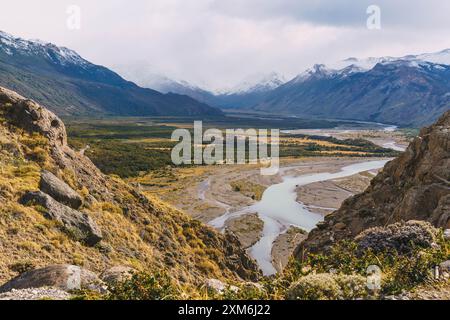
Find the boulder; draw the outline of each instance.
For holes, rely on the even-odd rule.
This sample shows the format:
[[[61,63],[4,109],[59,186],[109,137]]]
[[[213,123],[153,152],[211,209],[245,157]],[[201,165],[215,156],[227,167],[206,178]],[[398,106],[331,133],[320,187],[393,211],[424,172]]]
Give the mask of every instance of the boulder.
[[[70,234],[74,239],[82,242],[89,246],[93,246],[103,239],[101,231],[95,222],[85,213],[80,212],[73,209],[58,202],[48,195],[39,191],[37,192],[29,192],[22,197],[21,203],[25,205],[38,205],[44,208],[43,213],[46,218],[60,222],[63,226],[66,233]]]
[[[232,286],[228,285],[217,279],[207,279],[205,282],[205,287],[209,290],[215,292],[219,294],[223,294],[227,289],[234,292],[238,292],[239,290],[236,286]]]
[[[446,260],[448,261],[443,262],[439,265],[440,271],[443,272],[450,273],[450,260]]]
[[[124,266],[115,266],[103,272],[101,276],[101,280],[105,282],[106,284],[111,285],[112,285],[123,282],[130,279],[136,271],[132,268]]]
[[[54,265],[26,272],[8,282],[0,287],[0,293],[12,291],[13,289],[18,290],[34,288],[56,288],[65,291],[70,291],[84,289],[97,291],[101,292],[105,290],[105,287],[101,280],[93,273],[77,266],[71,265]]]
[[[43,170],[41,174],[40,186],[40,190],[45,193],[49,195],[53,198],[59,202],[68,206],[74,209],[79,209],[82,204],[82,199],[79,194],[75,192],[72,188],[49,171]]]
[[[390,251],[394,250],[401,254],[408,254],[412,252],[413,248],[431,248],[435,242],[438,231],[432,225],[427,222],[421,221],[409,221],[392,224],[386,227],[377,227],[366,230],[359,235],[355,239],[358,244],[358,251],[364,251],[371,248],[374,252]]]

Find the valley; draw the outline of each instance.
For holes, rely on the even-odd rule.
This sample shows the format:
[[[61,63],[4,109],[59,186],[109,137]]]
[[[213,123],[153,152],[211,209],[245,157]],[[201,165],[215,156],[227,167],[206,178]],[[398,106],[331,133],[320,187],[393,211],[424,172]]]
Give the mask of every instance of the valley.
[[[236,235],[244,248],[264,266],[263,271],[268,275],[282,270],[287,264],[290,256],[309,231],[328,214],[339,208],[342,202],[349,197],[363,191],[387,160],[397,155],[408,142],[409,137],[404,133],[381,125],[354,123],[322,123],[326,126],[332,124],[337,127],[326,129],[312,129],[284,130],[280,140],[281,166],[279,174],[274,176],[261,176],[259,165],[222,165],[173,167],[170,162],[170,151],[175,142],[169,140],[171,130],[178,128],[191,128],[190,119],[129,119],[112,118],[87,122],[73,119],[68,121],[69,142],[79,148],[90,145],[86,153],[100,168],[108,160],[108,167],[104,171],[122,176],[131,184],[150,197],[156,197],[187,213],[194,218],[219,230],[228,229]],[[140,159],[140,154],[144,157],[141,161],[149,167],[140,167],[140,162],[126,162],[137,167],[126,171],[119,161],[116,169],[113,159]],[[230,117],[228,123],[221,119],[220,127],[225,128],[239,125],[239,120]],[[279,121],[269,117],[260,125],[280,125]],[[310,222],[301,223],[301,213],[312,217]],[[206,127],[220,124],[211,119]],[[252,123],[253,118],[246,114],[247,123]],[[273,188],[280,188],[279,192],[270,195]],[[384,148],[392,145],[398,150],[388,150]],[[269,212],[275,212],[277,216],[272,218]],[[113,146],[113,155],[107,147]],[[151,157],[153,162],[147,161],[145,157]],[[303,126],[300,120],[298,126]]]

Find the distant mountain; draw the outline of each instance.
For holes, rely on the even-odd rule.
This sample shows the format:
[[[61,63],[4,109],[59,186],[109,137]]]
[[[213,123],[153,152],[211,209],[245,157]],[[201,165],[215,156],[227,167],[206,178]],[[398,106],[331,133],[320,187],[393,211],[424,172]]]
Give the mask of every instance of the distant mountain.
[[[232,88],[216,91],[207,90],[182,80],[174,80],[162,75],[152,72],[152,67],[146,67],[143,62],[141,65],[118,66],[117,68],[122,76],[146,88],[151,88],[164,93],[173,93],[185,95],[215,107],[227,109],[230,108],[249,108],[262,101],[267,93],[285,83],[286,81],[283,76],[274,72],[267,74],[260,74],[251,76]]]
[[[440,64],[429,61],[436,61],[445,62],[450,60],[450,50],[445,50],[436,54],[429,54],[399,58],[372,58],[361,60],[354,58],[348,59],[335,66],[342,69],[332,69],[322,65],[317,65],[301,74],[292,80],[268,93],[263,101],[256,104],[252,109],[261,111],[281,113],[306,117],[315,117],[371,121],[396,124],[403,126],[420,126],[434,122],[440,115],[450,108],[450,66],[446,64]]]
[[[104,67],[93,64],[79,56],[76,52],[69,49],[40,41],[31,41],[18,38],[0,31],[0,85],[16,91],[35,100],[60,115],[93,115],[148,116],[161,115],[197,116],[220,115],[221,111],[187,96],[172,93],[164,94],[154,90],[142,88],[132,82],[127,81],[114,72]]]
[[[363,59],[353,58],[355,57],[350,58],[330,64],[329,67],[336,69],[342,69],[352,65],[367,71],[373,68],[376,64],[381,63],[387,63],[400,60],[403,61],[416,61],[429,62],[433,63],[440,64],[450,65],[450,49],[446,49],[439,52],[433,53],[428,53],[416,55],[409,55],[401,57],[393,57],[389,56],[381,57],[372,57]]]

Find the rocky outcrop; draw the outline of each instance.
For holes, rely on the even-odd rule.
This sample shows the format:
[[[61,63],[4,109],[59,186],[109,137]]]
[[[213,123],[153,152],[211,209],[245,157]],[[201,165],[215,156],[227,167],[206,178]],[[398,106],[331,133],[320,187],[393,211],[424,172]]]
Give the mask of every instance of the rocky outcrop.
[[[102,240],[102,232],[96,224],[87,214],[77,211],[58,202],[48,195],[40,191],[38,192],[30,192],[24,195],[21,199],[21,203],[25,205],[38,205],[45,209],[43,213],[46,218],[60,222],[63,226],[64,230],[77,240],[82,242],[89,246],[93,246]]]
[[[450,228],[450,111],[442,116],[433,126],[422,129],[419,136],[415,139],[401,156],[387,164],[381,173],[374,178],[369,188],[363,193],[355,196],[345,201],[340,209],[325,218],[325,221],[310,233],[307,240],[300,245],[295,255],[301,259],[306,251],[313,252],[325,250],[337,240],[353,238],[363,231],[369,228],[387,225],[402,221],[417,220],[427,221],[437,227]]]
[[[97,291],[104,291],[104,285],[100,279],[93,273],[77,266],[71,265],[53,265],[40,269],[34,270],[24,273],[8,282],[0,287],[0,293],[8,292],[14,289],[18,290],[34,288],[42,288],[47,287],[56,288],[65,291],[70,291],[83,289],[87,289]]]
[[[49,171],[43,170],[41,175],[40,186],[40,190],[45,193],[49,195],[53,198],[59,202],[68,206],[74,209],[79,209],[82,204],[82,199],[72,188]]]

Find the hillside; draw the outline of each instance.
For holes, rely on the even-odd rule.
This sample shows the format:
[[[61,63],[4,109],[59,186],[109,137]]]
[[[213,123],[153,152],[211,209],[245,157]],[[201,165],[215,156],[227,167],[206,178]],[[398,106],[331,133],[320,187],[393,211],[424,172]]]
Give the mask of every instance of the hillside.
[[[136,270],[165,272],[185,290],[196,287],[209,278],[233,281],[256,280],[260,274],[256,265],[239,245],[236,238],[228,234],[222,235],[158,200],[146,197],[117,177],[103,175],[88,158],[68,147],[65,126],[56,115],[34,102],[6,89],[0,88],[0,163],[1,167],[0,190],[0,284],[21,273],[34,268],[65,264],[77,266],[98,274],[109,268],[117,266],[131,267]]]
[[[326,217],[324,222],[309,234],[308,238],[297,251],[297,257],[301,258],[304,249],[310,252],[324,252],[337,241],[344,239],[352,239],[360,233],[368,228],[384,226],[402,221],[417,220],[426,221],[437,227],[450,230],[450,111],[442,116],[434,125],[424,128],[401,156],[387,164],[380,174],[373,179],[369,188],[363,193],[347,199],[339,210]]]
[[[187,96],[170,93],[163,94],[154,90],[141,88],[132,82],[127,81],[114,72],[104,67],[93,64],[79,56],[76,52],[69,49],[38,41],[28,41],[0,32],[0,86],[6,87],[34,100],[61,116],[76,115],[156,116],[198,116],[221,115],[220,110],[199,102]]]

